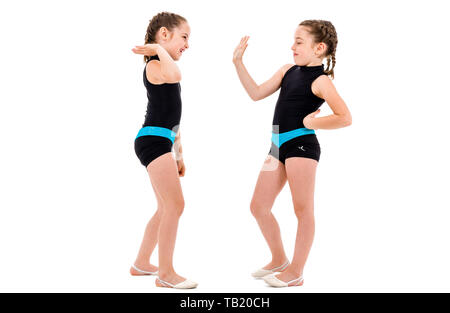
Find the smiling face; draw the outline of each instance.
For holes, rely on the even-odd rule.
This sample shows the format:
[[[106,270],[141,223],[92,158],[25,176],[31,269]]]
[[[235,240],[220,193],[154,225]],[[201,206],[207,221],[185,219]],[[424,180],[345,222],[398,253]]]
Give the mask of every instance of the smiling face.
[[[314,43],[313,37],[309,33],[307,27],[303,26],[299,26],[296,30],[294,36],[294,43],[291,48],[293,53],[295,64],[302,66],[308,65],[310,66],[321,65],[323,60],[326,49],[326,45],[323,43]]]
[[[161,28],[159,32],[159,38],[158,43],[165,48],[171,57],[175,60],[179,60],[182,54],[185,50],[189,48],[188,42],[190,35],[190,25],[186,22],[182,22],[179,26],[174,28],[172,31],[168,31],[168,29],[164,27]]]

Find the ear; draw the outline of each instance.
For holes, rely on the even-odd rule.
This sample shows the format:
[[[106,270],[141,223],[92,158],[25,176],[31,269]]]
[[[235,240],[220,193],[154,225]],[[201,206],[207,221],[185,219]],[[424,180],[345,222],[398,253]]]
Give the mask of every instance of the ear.
[[[317,51],[317,54],[320,55],[324,55],[327,50],[327,45],[325,43],[321,42],[319,43],[318,43],[316,47]]]
[[[162,39],[169,39],[170,35],[170,31],[165,27],[164,26],[160,28],[159,32]]]

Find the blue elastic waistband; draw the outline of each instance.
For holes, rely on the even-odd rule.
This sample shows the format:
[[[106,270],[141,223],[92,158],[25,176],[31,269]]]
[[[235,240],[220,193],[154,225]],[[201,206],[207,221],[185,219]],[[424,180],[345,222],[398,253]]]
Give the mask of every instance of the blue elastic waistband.
[[[272,142],[278,147],[279,147],[284,143],[296,137],[311,134],[315,134],[315,131],[312,129],[304,128],[300,128],[294,130],[278,134],[272,133]]]
[[[161,127],[151,126],[147,126],[142,128],[141,128],[138,133],[136,139],[139,137],[144,136],[152,135],[155,136],[159,136],[167,138],[171,140],[173,145],[174,144],[176,133],[169,129]]]

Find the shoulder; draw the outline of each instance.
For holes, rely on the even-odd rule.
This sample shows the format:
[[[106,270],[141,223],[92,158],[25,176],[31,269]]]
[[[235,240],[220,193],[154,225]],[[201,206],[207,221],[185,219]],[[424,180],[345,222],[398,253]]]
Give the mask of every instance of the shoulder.
[[[163,82],[160,78],[159,75],[155,75],[155,73],[160,73],[161,69],[161,66],[159,61],[155,59],[148,61],[146,65],[146,77],[149,82],[156,85],[163,84]]]
[[[155,59],[148,61],[146,65],[146,67],[147,71],[152,70],[156,70],[160,69],[160,61]]]
[[[149,60],[146,64],[146,66],[147,68],[152,67],[159,67],[160,65],[160,61],[156,59],[151,59],[153,60]]]
[[[325,74],[322,74],[314,80],[311,86],[312,93],[321,98],[323,98],[327,91],[331,90],[335,88],[333,83],[329,76]]]
[[[294,64],[286,64],[284,65],[280,68],[280,72],[281,71],[283,77],[291,70],[297,66]]]

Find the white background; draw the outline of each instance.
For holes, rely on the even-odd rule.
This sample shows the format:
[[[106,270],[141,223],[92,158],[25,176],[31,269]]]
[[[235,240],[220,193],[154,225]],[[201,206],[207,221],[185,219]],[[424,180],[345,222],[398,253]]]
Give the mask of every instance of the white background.
[[[448,96],[448,24],[443,1],[37,1],[2,1],[0,5],[0,132],[2,149],[0,167],[0,287],[2,291],[107,291],[167,292],[154,286],[154,278],[130,276],[128,270],[135,259],[146,224],[156,209],[156,202],[147,173],[135,155],[133,141],[144,120],[146,96],[142,81],[143,59],[130,51],[134,45],[142,44],[149,20],[160,11],[176,12],[187,18],[191,27],[190,47],[178,63],[183,75],[182,85],[183,113],[181,125],[186,174],[182,181],[186,205],[179,227],[175,253],[176,272],[200,283],[194,292],[450,291],[449,212],[448,188],[449,160],[447,119],[450,112]],[[315,131],[323,148],[315,182],[316,237],[305,271],[305,287],[276,290],[251,278],[250,273],[270,262],[270,252],[248,207],[258,174],[270,147],[271,122],[278,93],[254,103],[240,84],[232,62],[232,53],[243,35],[251,36],[243,61],[257,84],[266,81],[281,65],[293,62],[290,48],[296,26],[303,20],[313,18],[331,20],[336,27],[339,40],[334,83],[352,113],[354,123],[346,129]],[[292,258],[297,224],[292,205],[287,184],[272,208],[280,224],[287,254]],[[319,117],[332,113],[325,102]],[[157,253],[152,256],[152,263],[157,265]]]

